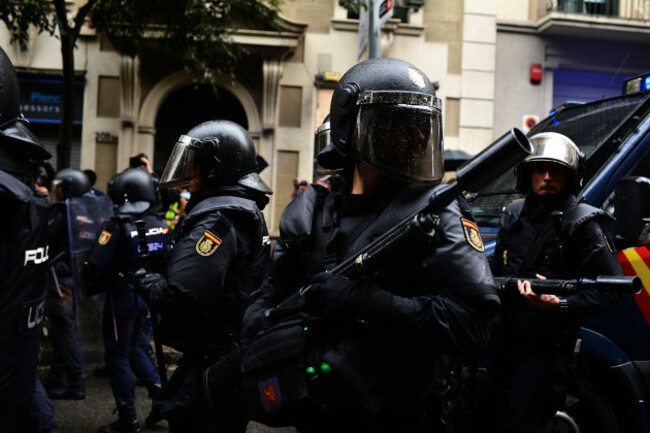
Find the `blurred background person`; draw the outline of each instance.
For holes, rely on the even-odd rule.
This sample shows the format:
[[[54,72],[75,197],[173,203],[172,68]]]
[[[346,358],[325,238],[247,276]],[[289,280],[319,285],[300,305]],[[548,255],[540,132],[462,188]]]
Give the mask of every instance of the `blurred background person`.
[[[133,274],[139,264],[140,251],[136,221],[144,221],[148,253],[154,255],[161,254],[167,243],[168,230],[161,215],[155,212],[160,205],[160,196],[157,183],[147,171],[131,168],[115,176],[110,182],[110,195],[117,206],[115,215],[104,223],[97,241],[90,253],[85,272],[90,279],[108,281],[103,314],[103,334],[106,367],[118,412],[118,420],[99,429],[104,433],[141,432],[135,409],[135,386],[133,372],[147,388],[153,401],[160,392],[161,384],[155,367],[140,342],[149,311],[143,299],[134,292]],[[162,419],[158,412],[152,412],[144,422],[150,427]]]
[[[100,190],[95,188],[94,186],[96,182],[97,178],[96,172],[90,169],[83,170],[83,171],[87,176],[91,186],[90,192],[94,195],[97,196],[105,196],[104,192],[100,191]]]
[[[90,192],[90,182],[85,174],[80,170],[69,168],[57,173],[53,179],[50,197],[51,204],[49,212],[48,223],[49,252],[52,259],[50,265],[53,278],[46,295],[45,312],[51,323],[50,335],[52,343],[52,364],[48,375],[43,384],[50,399],[85,399],[85,393],[81,349],[75,325],[78,289],[74,287],[69,227],[78,221],[68,221],[67,199],[83,196]]]

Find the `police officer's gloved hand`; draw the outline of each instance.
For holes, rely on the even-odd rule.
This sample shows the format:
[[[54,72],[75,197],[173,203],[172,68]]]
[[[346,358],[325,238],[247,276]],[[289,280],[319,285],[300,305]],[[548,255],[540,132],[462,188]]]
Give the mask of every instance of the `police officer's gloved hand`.
[[[247,346],[250,342],[257,334],[261,330],[263,326],[266,313],[269,308],[262,302],[255,302],[247,308],[244,314],[241,331],[241,341],[244,346]]]
[[[163,295],[164,291],[167,286],[167,281],[165,277],[158,273],[152,273],[143,268],[142,268],[134,273],[134,282],[136,289],[138,292],[150,306],[158,306],[163,299]]]
[[[311,287],[306,293],[306,301],[317,310],[322,312],[327,316],[342,316],[350,318],[388,320],[391,312],[392,296],[390,292],[383,290],[364,280],[351,280],[345,277],[325,272],[314,275]]]
[[[271,309],[279,303],[273,300],[273,295],[275,291],[273,284],[266,278],[259,288],[251,294],[251,303],[245,312],[242,322],[241,341],[244,346],[248,345],[251,341],[263,327],[267,313]]]

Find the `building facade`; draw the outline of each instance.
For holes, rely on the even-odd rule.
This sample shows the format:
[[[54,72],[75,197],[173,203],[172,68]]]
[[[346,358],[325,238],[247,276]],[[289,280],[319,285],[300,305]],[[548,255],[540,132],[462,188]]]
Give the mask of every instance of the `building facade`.
[[[276,233],[281,212],[292,197],[294,178],[312,180],[314,151],[313,134],[327,114],[336,78],[359,61],[368,58],[367,50],[358,57],[359,20],[336,0],[292,0],[284,3],[279,29],[240,29],[234,39],[248,50],[233,77],[218,76],[219,91],[215,96],[208,87],[197,87],[172,54],[155,52],[135,59],[122,56],[100,35],[87,25],[82,32],[74,57],[77,76],[77,111],[72,167],[95,169],[98,175],[97,185],[101,190],[111,176],[127,167],[129,156],[141,152],[150,156],[159,175],[178,135],[205,120],[224,118],[236,121],[249,130],[260,154],[270,165],[260,174],[275,191],[265,212],[271,233]],[[461,149],[473,155],[512,127],[521,127],[524,115],[544,116],[559,98],[560,84],[570,89],[571,74],[557,71],[580,71],[623,76],[650,70],[648,10],[639,11],[649,0],[447,0],[395,0],[395,16],[381,28],[381,54],[385,57],[397,57],[415,64],[439,85],[438,95],[443,101],[445,149]],[[21,86],[21,107],[44,144],[53,151],[56,143],[61,63],[58,39],[35,34],[26,53],[11,44],[7,30],[0,29],[0,43],[17,67]],[[529,71],[531,63],[542,64],[541,83],[530,84]],[[615,16],[613,10],[591,7],[614,2],[617,8]],[[86,1],[69,1],[70,13]],[[638,15],[628,16],[628,8]]]
[[[622,93],[622,83],[627,78],[650,71],[650,0],[533,0],[526,2],[515,0],[499,0],[497,14],[497,40],[494,127],[495,131],[514,126],[524,129],[526,120],[532,123],[547,116],[549,112],[565,103],[577,103],[612,97]],[[533,70],[540,71],[535,78]]]

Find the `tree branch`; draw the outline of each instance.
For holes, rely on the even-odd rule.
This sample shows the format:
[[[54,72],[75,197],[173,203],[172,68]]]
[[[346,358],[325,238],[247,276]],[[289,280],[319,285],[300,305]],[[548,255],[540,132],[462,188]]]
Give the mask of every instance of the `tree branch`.
[[[94,7],[98,0],[88,0],[86,4],[79,8],[76,16],[74,22],[74,39],[75,41],[78,37],[82,27],[84,25],[86,17],[88,16],[92,9]]]

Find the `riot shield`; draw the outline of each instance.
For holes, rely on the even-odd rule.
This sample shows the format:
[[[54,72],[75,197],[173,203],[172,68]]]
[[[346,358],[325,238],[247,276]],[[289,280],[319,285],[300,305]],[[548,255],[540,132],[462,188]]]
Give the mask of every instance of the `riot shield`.
[[[70,267],[73,279],[74,301],[75,333],[81,352],[84,372],[90,366],[100,361],[98,354],[102,352],[101,341],[101,315],[103,299],[88,292],[83,270],[84,265],[92,247],[97,243],[102,225],[106,220],[112,216],[112,204],[109,198],[105,196],[88,196],[66,199]]]
[[[71,267],[74,281],[75,294],[77,299],[83,299],[94,294],[87,291],[88,286],[84,278],[83,268],[92,247],[97,241],[103,223],[112,216],[112,202],[108,196],[87,196],[66,199],[66,204],[69,239]]]

